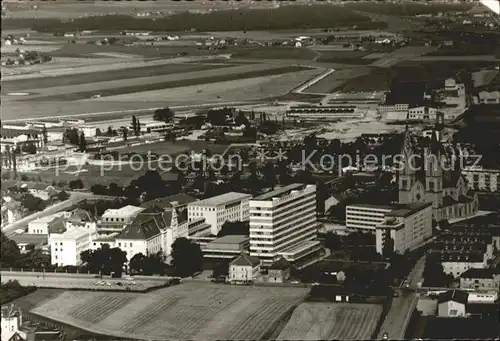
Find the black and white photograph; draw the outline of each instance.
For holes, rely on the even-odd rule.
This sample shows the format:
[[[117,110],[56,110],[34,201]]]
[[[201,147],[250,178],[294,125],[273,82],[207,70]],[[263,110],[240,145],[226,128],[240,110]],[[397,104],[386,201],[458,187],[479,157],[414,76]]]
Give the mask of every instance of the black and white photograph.
[[[500,0],[350,0],[2,0],[1,5],[1,102],[0,120],[1,218],[0,292],[2,341],[119,341],[454,340],[459,339],[500,340]]]

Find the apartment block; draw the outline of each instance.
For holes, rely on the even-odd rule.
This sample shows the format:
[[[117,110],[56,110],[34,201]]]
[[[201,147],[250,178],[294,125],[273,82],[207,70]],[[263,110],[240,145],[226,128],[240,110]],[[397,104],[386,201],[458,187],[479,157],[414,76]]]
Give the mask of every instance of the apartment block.
[[[56,264],[60,266],[76,266],[81,264],[80,254],[84,251],[90,249],[92,240],[97,236],[96,230],[89,229],[85,228],[77,227],[68,230],[60,234],[52,234],[50,238],[51,264]]]
[[[250,255],[260,259],[263,267],[269,267],[281,257],[292,263],[298,262],[318,251],[320,242],[316,241],[318,226],[316,214],[316,186],[296,183],[275,190],[250,200]]]

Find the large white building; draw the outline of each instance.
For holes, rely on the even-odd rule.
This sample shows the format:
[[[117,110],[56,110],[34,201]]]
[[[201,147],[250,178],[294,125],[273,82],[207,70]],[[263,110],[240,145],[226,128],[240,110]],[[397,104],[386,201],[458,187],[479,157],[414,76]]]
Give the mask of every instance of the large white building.
[[[49,226],[54,220],[58,219],[63,220],[62,215],[64,214],[60,213],[55,214],[39,218],[32,221],[28,223],[28,232],[26,233],[33,234],[39,234],[48,235],[49,233]]]
[[[81,264],[80,253],[91,248],[90,246],[93,239],[97,236],[97,232],[94,230],[80,227],[76,227],[59,234],[51,234],[49,238],[51,255],[51,264],[61,266],[76,266]]]
[[[305,106],[291,106],[286,112],[285,116],[303,120],[325,120],[323,121],[345,119],[361,118],[365,116],[366,110],[362,110],[356,105],[326,105],[318,106],[309,105]]]
[[[396,205],[391,212],[386,213],[384,221],[380,224],[376,226],[376,251],[382,255],[385,243],[390,239],[394,241],[393,251],[402,254],[407,250],[412,250],[422,245],[428,239],[432,236],[432,203],[425,203],[421,204],[417,203],[416,204]]]
[[[319,250],[319,243],[316,239],[318,228],[316,213],[316,186],[296,183],[275,190],[250,200],[250,255],[260,259],[264,268],[270,266],[282,256],[289,262],[294,263]]]
[[[230,192],[221,195],[194,202],[188,204],[188,217],[189,221],[197,220],[202,217],[205,218],[205,222],[211,225],[211,233],[216,236],[221,229],[223,224],[227,221],[249,221],[249,202],[252,196],[248,194],[234,192]]]

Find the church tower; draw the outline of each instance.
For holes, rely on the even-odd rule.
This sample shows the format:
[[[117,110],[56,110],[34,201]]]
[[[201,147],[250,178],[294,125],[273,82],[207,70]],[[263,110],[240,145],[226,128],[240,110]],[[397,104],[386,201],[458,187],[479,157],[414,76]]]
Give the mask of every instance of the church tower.
[[[415,151],[414,150],[413,139],[407,123],[405,128],[403,145],[400,157],[401,163],[396,166],[399,167],[398,176],[398,189],[399,187],[398,199],[399,203],[408,203],[412,202],[412,188],[415,183],[416,179],[416,169],[415,165],[411,164],[415,159],[413,156]]]
[[[437,139],[440,134],[437,128],[439,127],[439,122],[437,119],[436,124],[436,129],[433,128],[431,140],[425,151],[425,177],[426,201],[432,202],[434,210],[437,209],[440,205],[442,201],[443,185],[443,178],[444,156],[441,151],[442,149],[441,142]]]

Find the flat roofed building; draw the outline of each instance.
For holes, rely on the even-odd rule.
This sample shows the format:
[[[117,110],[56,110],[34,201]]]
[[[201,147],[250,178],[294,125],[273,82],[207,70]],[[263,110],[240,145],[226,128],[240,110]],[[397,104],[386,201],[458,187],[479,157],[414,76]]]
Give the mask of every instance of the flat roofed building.
[[[205,218],[206,223],[211,225],[211,232],[215,237],[221,229],[223,224],[227,221],[249,221],[249,202],[252,196],[248,194],[235,192],[229,192],[224,194],[217,196],[194,202],[188,204],[188,220],[191,221],[202,217]]]
[[[394,241],[393,250],[401,254],[408,250],[412,250],[422,245],[428,239],[432,236],[432,203],[416,203],[412,204],[395,205],[393,210],[387,213],[383,222],[376,226],[376,251],[382,255],[385,243],[391,238]]]
[[[101,218],[98,228],[98,232],[106,232],[110,233],[117,232],[121,232],[126,226],[132,222],[139,213],[146,208],[141,207],[137,207],[132,205],[128,205],[118,209],[109,209],[105,211]]]
[[[346,228],[349,230],[375,231],[377,225],[381,224],[384,220],[386,214],[392,212],[395,207],[388,205],[355,204],[357,205],[350,205],[346,206]]]
[[[248,253],[249,246],[250,242],[250,238],[245,235],[229,235],[216,239],[206,244],[202,249],[203,256],[206,258],[233,259],[237,257],[243,253]]]
[[[316,186],[296,183],[275,190],[257,197],[250,201],[250,255],[261,259],[263,267],[269,267],[282,256],[289,262],[295,263],[319,250],[319,242],[315,240],[317,236],[318,226],[316,211]]]
[[[354,105],[337,105],[315,106],[310,105],[308,106],[293,106],[289,108],[286,112],[286,116],[290,117],[297,118],[304,120],[327,120],[332,119],[334,120],[350,118],[360,118],[364,117],[365,111],[361,110],[358,106]]]

